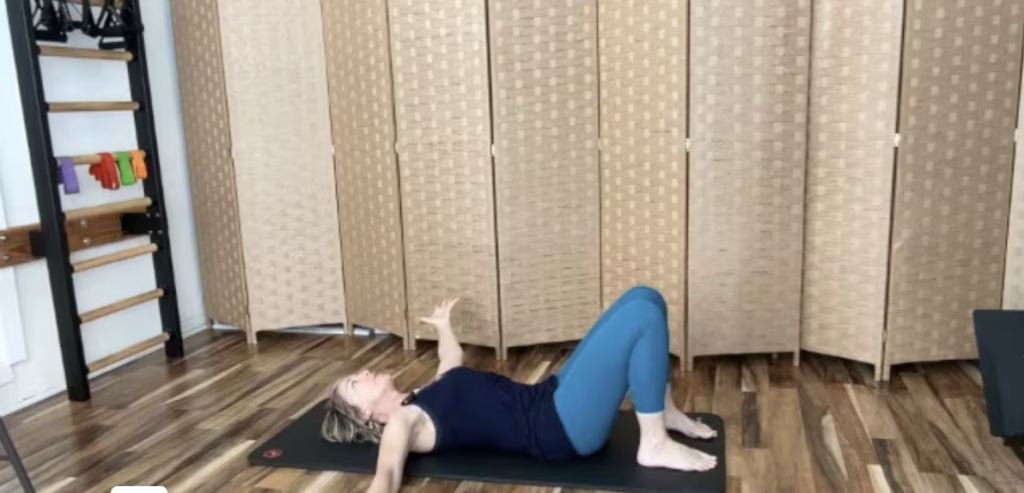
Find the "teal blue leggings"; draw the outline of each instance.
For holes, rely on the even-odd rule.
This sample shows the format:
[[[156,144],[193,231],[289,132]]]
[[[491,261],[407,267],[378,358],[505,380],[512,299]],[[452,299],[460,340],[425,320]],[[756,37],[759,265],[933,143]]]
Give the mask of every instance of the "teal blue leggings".
[[[669,339],[667,327],[667,309],[663,297],[655,290],[645,287],[636,287],[627,292],[608,309],[575,350],[558,375],[558,387],[554,395],[556,409],[571,443],[579,455],[589,455],[601,449],[607,440],[628,390],[636,412],[646,414],[663,412],[669,375]]]

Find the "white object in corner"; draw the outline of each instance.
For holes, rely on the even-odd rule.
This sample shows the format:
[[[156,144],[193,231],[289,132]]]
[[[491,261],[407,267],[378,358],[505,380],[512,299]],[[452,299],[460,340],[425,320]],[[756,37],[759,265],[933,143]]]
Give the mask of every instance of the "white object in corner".
[[[11,365],[27,360],[27,354],[23,326],[19,303],[18,290],[13,268],[0,270],[0,295],[0,384],[6,383],[2,376],[4,365]]]
[[[13,372],[11,367],[5,363],[0,363],[0,386],[5,385],[13,381]]]
[[[13,381],[12,365],[25,360],[27,358],[17,285],[13,268],[0,269],[0,386]],[[0,230],[7,229],[7,225],[2,196],[0,191]],[[0,156],[0,162],[4,158]]]
[[[16,282],[12,268],[0,269],[0,323],[0,386],[9,383],[14,379],[11,366],[26,359],[26,350]],[[0,220],[0,229],[5,229]]]

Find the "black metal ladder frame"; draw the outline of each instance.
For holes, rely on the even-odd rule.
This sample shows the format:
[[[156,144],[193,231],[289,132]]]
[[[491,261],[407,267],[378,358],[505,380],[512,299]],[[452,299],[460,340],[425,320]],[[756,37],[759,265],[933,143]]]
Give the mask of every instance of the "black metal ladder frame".
[[[59,188],[59,172],[55,165],[48,118],[49,106],[44,95],[32,6],[28,0],[6,0],[14,54],[44,245],[43,253],[47,263],[68,394],[72,401],[90,400],[89,371],[84,353],[80,319],[74,290],[73,271],[70,260]],[[132,99],[141,106],[134,114],[139,149],[146,153],[149,177],[143,181],[145,195],[153,201],[146,211],[152,227],[151,240],[159,249],[152,255],[157,286],[165,292],[159,302],[163,332],[169,336],[164,348],[168,358],[181,358],[184,353],[177,303],[170,246],[149,83],[144,35],[141,29],[125,35],[126,51],[133,53],[133,59],[127,63]],[[142,26],[139,0],[124,0],[126,12],[133,12],[136,17],[132,20]]]

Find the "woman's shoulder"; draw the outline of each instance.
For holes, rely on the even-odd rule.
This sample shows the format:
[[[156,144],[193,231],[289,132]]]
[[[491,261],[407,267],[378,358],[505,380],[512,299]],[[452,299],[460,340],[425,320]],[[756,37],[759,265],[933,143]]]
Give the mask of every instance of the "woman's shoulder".
[[[417,421],[429,416],[414,402],[413,403],[401,406],[389,419],[397,419],[409,424],[415,424]]]
[[[436,440],[436,429],[432,419],[425,411],[415,404],[413,405],[404,405],[389,418],[388,426],[392,425],[392,421],[402,424],[410,439],[410,449],[414,452],[425,453],[433,450]]]
[[[414,430],[420,427],[425,423],[432,422],[430,414],[417,403],[413,403],[401,406],[388,420],[396,420],[408,425],[410,429]]]

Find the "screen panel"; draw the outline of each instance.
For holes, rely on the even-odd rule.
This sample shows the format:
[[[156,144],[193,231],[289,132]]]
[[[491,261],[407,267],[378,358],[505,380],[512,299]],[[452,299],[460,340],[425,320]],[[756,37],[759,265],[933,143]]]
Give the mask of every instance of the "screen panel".
[[[248,305],[234,165],[231,158],[231,137],[221,44],[219,11],[216,0],[197,0],[193,2],[170,2],[177,66],[189,167],[189,173],[203,288],[203,296],[206,316],[214,321],[245,329],[249,328]]]
[[[737,353],[788,352],[799,350],[803,236],[811,6],[809,0],[721,0],[714,2],[694,2],[691,7],[691,130],[688,304],[689,356]]]
[[[917,361],[977,358],[977,351],[971,314],[976,309],[1001,307],[1021,61],[1022,0],[1003,1],[908,0],[900,120],[901,145],[898,152],[886,365]]]
[[[814,0],[811,87],[801,345],[802,349],[880,365],[883,352],[895,157],[895,145],[902,39],[903,3],[889,0],[846,1],[840,0]]]
[[[634,285],[647,285],[658,289],[666,299],[673,354],[685,355],[687,170],[685,145],[687,126],[687,0],[602,0],[599,4],[601,163],[602,299],[606,308]]]
[[[410,326],[415,337],[435,339],[437,331],[419,322],[420,317],[429,315],[441,298],[461,297],[453,315],[453,325],[460,342],[500,348],[497,255],[494,204],[494,182],[490,150],[491,136],[486,12],[485,0],[391,0],[390,21],[403,219]]]
[[[398,170],[395,149],[394,107],[391,78],[387,7],[384,0],[330,0],[322,3],[330,102],[330,114],[337,181],[338,202],[349,319],[352,324],[382,330],[407,337],[405,274]]]
[[[492,0],[490,6],[492,89],[495,154],[495,181],[503,342],[506,347],[580,339],[595,322],[601,310],[600,241],[600,195],[598,145],[597,0]]]

